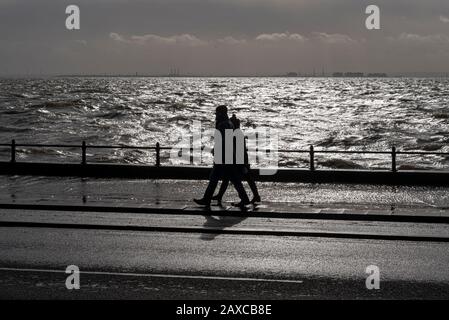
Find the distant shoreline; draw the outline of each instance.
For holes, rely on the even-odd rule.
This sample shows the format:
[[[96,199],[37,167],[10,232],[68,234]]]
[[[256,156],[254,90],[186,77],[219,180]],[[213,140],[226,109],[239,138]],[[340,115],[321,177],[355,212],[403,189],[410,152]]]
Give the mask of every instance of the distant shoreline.
[[[398,75],[374,76],[334,76],[330,75],[320,76],[315,76],[301,75],[297,76],[275,75],[181,75],[177,76],[167,75],[135,75],[117,74],[111,75],[97,74],[75,75],[77,74],[57,75],[0,75],[0,79],[9,79],[32,78],[170,78],[174,79],[191,78],[273,78],[296,79],[314,78],[318,79],[323,78],[341,79],[354,78],[378,79],[407,78],[449,78],[449,72],[448,74],[422,75]]]

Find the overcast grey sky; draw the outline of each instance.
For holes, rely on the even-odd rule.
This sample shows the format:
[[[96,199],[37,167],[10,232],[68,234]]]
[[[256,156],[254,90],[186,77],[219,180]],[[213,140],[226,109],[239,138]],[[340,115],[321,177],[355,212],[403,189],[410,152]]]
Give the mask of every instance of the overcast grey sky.
[[[323,67],[327,72],[341,71],[428,72],[449,71],[449,0],[195,0],[0,0],[0,74],[47,73],[51,74],[94,73],[167,73],[170,67],[179,67],[182,73],[228,75],[257,74],[282,74],[288,71],[312,72],[314,67],[320,73]],[[71,32],[65,28],[65,7],[71,4],[77,4],[81,10],[81,30]],[[365,8],[372,3],[381,8],[381,30],[366,30],[365,25]]]

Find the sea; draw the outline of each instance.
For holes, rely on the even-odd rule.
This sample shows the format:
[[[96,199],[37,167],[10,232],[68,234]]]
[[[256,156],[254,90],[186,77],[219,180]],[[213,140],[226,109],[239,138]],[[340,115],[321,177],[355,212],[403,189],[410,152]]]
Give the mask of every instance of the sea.
[[[241,121],[243,131],[272,130],[278,134],[279,147],[278,162],[280,167],[308,167],[309,157],[308,153],[293,153],[288,150],[308,150],[312,144],[316,152],[316,166],[324,168],[357,169],[385,169],[391,166],[391,154],[360,154],[318,153],[322,151],[390,151],[394,145],[398,151],[431,152],[437,154],[397,155],[397,166],[401,169],[424,169],[447,170],[449,163],[449,134],[449,78],[299,78],[264,77],[250,78],[116,77],[49,77],[45,78],[0,78],[0,144],[9,144],[13,138],[19,144],[55,144],[80,145],[83,140],[89,145],[134,146],[155,146],[158,141],[162,147],[170,147],[178,144],[182,136],[192,132],[194,123],[200,122],[203,130],[214,128],[214,107],[225,104]],[[88,149],[88,162],[153,164],[155,160],[154,150],[112,149]],[[75,162],[80,160],[80,148],[43,148],[17,147],[17,161]],[[162,164],[176,164],[167,149],[161,155]],[[0,147],[0,160],[5,161],[10,158],[10,147]],[[210,164],[211,157],[205,157],[204,165]]]

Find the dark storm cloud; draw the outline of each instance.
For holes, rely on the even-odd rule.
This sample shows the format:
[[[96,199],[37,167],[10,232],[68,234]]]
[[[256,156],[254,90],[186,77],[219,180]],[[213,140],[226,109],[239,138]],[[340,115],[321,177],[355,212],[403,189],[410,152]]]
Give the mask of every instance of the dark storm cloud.
[[[282,73],[289,70],[308,72],[314,67],[331,71],[349,69],[353,70],[397,72],[414,71],[440,71],[449,56],[449,2],[445,0],[381,0],[377,1],[349,0],[104,0],[66,1],[62,0],[0,0],[0,73],[68,73],[139,72],[163,73],[171,66],[181,67],[184,72],[195,73],[244,74]],[[371,3],[381,7],[381,31],[368,31],[365,27],[365,7]],[[70,4],[77,4],[81,10],[81,31],[69,31],[65,29],[65,7]]]

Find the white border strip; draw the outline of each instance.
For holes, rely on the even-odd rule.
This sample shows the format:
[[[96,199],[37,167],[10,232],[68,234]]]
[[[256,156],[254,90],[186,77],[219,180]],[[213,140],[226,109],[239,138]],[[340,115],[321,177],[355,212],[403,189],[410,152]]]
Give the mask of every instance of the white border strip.
[[[230,277],[208,276],[181,275],[167,274],[158,274],[130,273],[110,272],[94,271],[80,271],[80,274],[95,275],[125,276],[132,277],[142,277],[159,278],[182,279],[212,280],[240,281],[263,282],[282,283],[301,284],[304,282],[300,280],[267,279],[261,278],[244,278]],[[43,273],[65,273],[65,270],[38,269],[16,268],[0,268],[0,271],[32,272]]]

